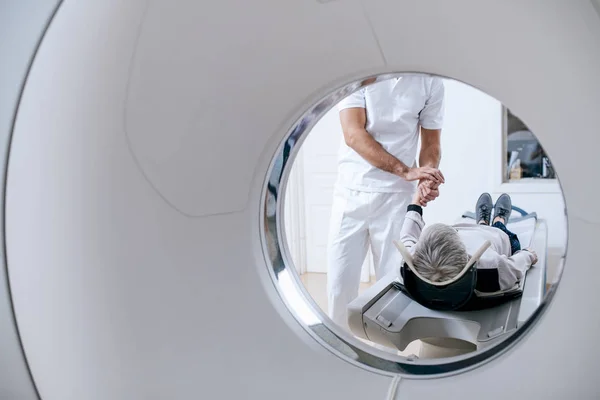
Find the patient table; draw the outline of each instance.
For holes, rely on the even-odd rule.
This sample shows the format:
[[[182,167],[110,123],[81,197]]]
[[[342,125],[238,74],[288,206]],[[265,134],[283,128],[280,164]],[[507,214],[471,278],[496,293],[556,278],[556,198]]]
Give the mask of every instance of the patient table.
[[[517,234],[523,248],[531,247],[538,255],[538,263],[530,268],[525,277],[514,290],[522,291],[522,295],[492,308],[474,311],[441,312],[428,309],[413,300],[401,291],[402,278],[398,272],[391,273],[378,281],[348,305],[348,323],[353,333],[360,338],[402,351],[413,341],[420,340],[424,343],[443,349],[452,349],[472,351],[490,346],[505,339],[530,317],[543,300],[546,288],[547,228],[545,221],[538,219],[535,213],[529,214],[516,207],[512,208],[523,215],[510,219],[507,225],[508,229]],[[475,224],[473,213],[465,213],[458,222]]]

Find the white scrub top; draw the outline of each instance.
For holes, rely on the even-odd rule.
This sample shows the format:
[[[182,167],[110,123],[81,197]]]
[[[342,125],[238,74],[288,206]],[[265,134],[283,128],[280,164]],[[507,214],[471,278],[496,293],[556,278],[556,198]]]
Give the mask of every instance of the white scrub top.
[[[422,75],[404,75],[400,78],[393,78],[379,81],[352,94],[338,104],[338,110],[360,107],[366,109],[366,129],[385,150],[408,166],[414,166],[419,138],[419,125],[426,129],[441,129],[444,115],[444,85],[441,78]],[[338,185],[353,190],[371,192],[414,192],[417,182],[409,182],[395,175],[372,166],[342,140],[338,158]]]

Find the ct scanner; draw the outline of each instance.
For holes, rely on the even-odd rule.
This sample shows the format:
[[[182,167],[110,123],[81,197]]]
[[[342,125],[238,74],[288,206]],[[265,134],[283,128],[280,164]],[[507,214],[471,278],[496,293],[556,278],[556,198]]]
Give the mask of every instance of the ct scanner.
[[[424,1],[391,0],[273,1],[107,1],[7,0],[0,3],[0,134],[2,138],[4,268],[0,268],[0,399],[282,399],[478,399],[530,399],[599,398],[600,356],[595,347],[600,331],[596,239],[600,233],[600,210],[592,205],[600,194],[597,185],[598,113],[600,102],[600,3],[588,0]],[[552,289],[533,316],[509,340],[469,358],[413,362],[372,348],[334,327],[318,312],[290,274],[278,218],[287,162],[313,119],[367,76],[414,70],[451,77],[473,85],[494,96],[523,117],[539,137],[561,178],[569,219],[568,255],[560,284]],[[293,291],[304,306],[293,306]]]

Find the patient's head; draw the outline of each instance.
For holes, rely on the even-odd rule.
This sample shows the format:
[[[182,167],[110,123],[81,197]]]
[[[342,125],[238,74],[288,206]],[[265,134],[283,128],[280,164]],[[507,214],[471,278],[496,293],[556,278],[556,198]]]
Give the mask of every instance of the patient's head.
[[[425,228],[418,242],[415,247],[413,258],[413,263],[417,272],[425,278],[433,282],[443,282],[451,279],[460,273],[465,266],[468,260],[468,255],[465,247],[457,232],[453,227],[443,224],[433,224]]]

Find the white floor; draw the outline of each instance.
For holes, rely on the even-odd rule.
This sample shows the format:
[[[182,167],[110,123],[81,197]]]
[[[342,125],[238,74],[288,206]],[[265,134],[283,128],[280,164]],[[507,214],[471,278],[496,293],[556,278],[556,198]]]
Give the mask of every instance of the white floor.
[[[323,273],[306,273],[300,276],[305,287],[322,310],[327,313],[328,304],[326,291],[327,279],[327,274]],[[370,283],[360,283],[359,294],[371,286],[375,282],[375,278],[373,276]]]

